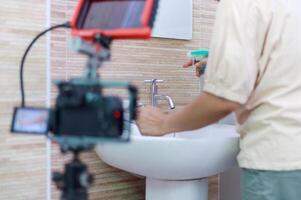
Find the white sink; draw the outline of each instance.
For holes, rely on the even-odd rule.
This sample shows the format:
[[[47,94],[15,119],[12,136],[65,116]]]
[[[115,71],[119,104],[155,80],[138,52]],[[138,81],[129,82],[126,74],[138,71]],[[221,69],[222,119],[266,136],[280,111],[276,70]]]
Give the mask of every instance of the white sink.
[[[236,160],[236,156],[239,150],[239,136],[236,132],[234,126],[217,124],[193,131],[181,132],[163,137],[153,137],[141,136],[137,126],[133,124],[132,129],[131,141],[128,143],[107,143],[101,144],[96,147],[96,151],[102,160],[108,164],[115,167],[131,173],[146,177],[146,200],[175,200],[179,199],[194,200],[206,200],[208,187],[207,182],[207,177],[212,175],[217,174],[237,165]]]

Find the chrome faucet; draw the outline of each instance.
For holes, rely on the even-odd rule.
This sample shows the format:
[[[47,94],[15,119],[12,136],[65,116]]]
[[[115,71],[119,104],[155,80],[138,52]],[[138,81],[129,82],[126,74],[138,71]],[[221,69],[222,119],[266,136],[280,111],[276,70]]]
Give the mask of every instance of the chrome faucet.
[[[145,83],[151,83],[150,90],[151,105],[156,107],[157,105],[158,107],[158,100],[167,100],[168,104],[170,109],[174,109],[175,107],[175,106],[174,102],[170,96],[164,95],[159,95],[158,92],[158,88],[157,83],[165,82],[162,80],[153,79],[151,80],[144,80]]]

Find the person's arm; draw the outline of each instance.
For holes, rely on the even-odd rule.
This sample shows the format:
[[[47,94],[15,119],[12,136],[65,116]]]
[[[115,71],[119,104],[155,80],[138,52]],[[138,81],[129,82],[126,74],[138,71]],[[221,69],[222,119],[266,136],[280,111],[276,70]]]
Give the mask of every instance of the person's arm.
[[[150,106],[140,109],[138,123],[137,123],[142,134],[144,135],[161,136],[168,133],[190,130],[201,128],[208,125],[213,123],[221,119],[229,114],[241,106],[239,103],[234,102],[224,99],[215,96],[207,93],[203,93],[191,103],[186,106],[180,111],[169,114],[165,114],[160,110],[156,108]]]

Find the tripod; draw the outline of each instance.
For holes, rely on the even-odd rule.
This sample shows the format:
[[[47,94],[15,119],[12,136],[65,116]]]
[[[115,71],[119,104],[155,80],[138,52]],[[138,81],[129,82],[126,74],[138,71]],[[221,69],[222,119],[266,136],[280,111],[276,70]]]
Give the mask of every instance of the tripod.
[[[56,142],[60,145],[62,153],[72,152],[74,158],[65,165],[65,169],[63,173],[58,172],[54,172],[52,179],[57,187],[62,192],[60,200],[88,200],[88,187],[93,183],[93,177],[89,172],[87,166],[81,161],[79,156],[81,152],[93,149],[96,144],[101,140],[129,141],[129,133],[122,138],[124,127],[129,129],[130,125],[130,120],[135,118],[136,110],[137,89],[126,82],[100,82],[99,77],[98,70],[104,62],[110,58],[110,52],[109,48],[111,39],[100,35],[96,39],[95,44],[87,43],[81,40],[75,41],[76,50],[79,52],[88,56],[87,69],[84,78],[71,80],[68,82],[58,82],[60,93],[57,101],[56,114],[65,113],[65,115],[56,115],[54,123],[56,126],[53,130],[56,134],[51,135],[50,139]],[[131,106],[128,123],[124,126],[123,119],[123,113],[122,102],[116,97],[106,97],[101,95],[101,88],[125,88],[129,90]],[[78,121],[80,120],[85,121],[81,124],[72,124],[72,120],[67,120],[73,117]],[[121,115],[114,118],[114,113]],[[77,116],[84,114],[82,118]],[[70,132],[76,132],[71,136]],[[105,124],[105,126],[98,126],[101,124]],[[90,135],[86,135],[83,133],[90,133]]]
[[[57,188],[62,191],[61,198],[59,199],[64,200],[88,200],[88,188],[93,182],[93,177],[89,172],[87,167],[84,163],[80,161],[79,155],[82,150],[72,150],[73,155],[73,159],[65,165],[65,169],[64,173],[56,172],[53,173],[52,178]]]

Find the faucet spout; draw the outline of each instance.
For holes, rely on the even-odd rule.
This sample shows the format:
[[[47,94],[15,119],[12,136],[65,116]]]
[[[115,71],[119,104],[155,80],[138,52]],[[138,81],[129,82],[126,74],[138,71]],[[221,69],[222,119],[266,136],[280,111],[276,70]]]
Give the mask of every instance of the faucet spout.
[[[175,104],[173,100],[170,96],[166,95],[155,95],[156,100],[167,100],[168,104],[170,109],[175,109]]]

